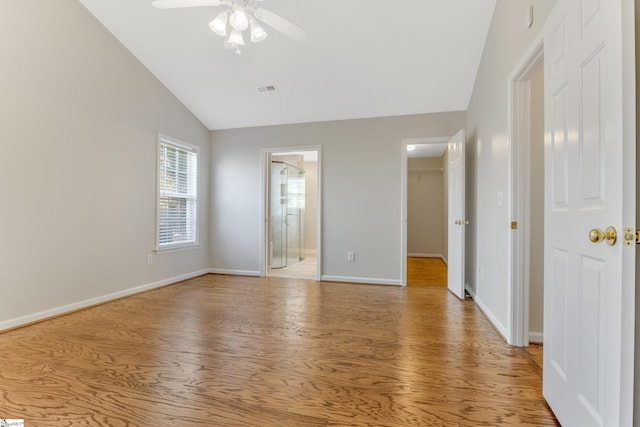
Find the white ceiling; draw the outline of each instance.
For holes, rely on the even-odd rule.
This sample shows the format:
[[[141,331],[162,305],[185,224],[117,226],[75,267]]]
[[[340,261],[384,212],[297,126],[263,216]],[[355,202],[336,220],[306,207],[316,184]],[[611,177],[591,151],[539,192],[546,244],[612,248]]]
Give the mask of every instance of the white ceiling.
[[[468,104],[496,0],[264,0],[260,6],[280,15],[308,32],[306,42],[295,42],[265,25],[269,37],[258,45],[248,41],[240,56],[223,47],[223,39],[209,29],[208,24],[221,9],[214,7],[160,10],[153,7],[150,0],[79,0],[100,21],[191,111],[211,130],[266,125],[467,110]],[[255,86],[276,85],[276,92],[259,94]]]
[[[407,152],[407,157],[410,158],[439,157],[442,156],[447,148],[448,144],[446,143],[427,143],[425,144],[414,144],[416,149]]]

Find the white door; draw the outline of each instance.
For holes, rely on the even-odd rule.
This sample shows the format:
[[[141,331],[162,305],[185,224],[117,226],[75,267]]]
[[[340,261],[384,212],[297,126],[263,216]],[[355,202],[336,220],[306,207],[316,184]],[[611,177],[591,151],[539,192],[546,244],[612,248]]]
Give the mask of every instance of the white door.
[[[545,272],[543,394],[563,426],[623,426],[632,424],[634,319],[634,267],[635,245],[624,246],[622,229],[635,226],[635,106],[626,97],[635,93],[633,64],[633,35],[623,43],[623,37],[633,19],[633,0],[559,0],[545,28]],[[590,229],[604,229],[614,226],[618,234],[616,241],[595,243],[590,242]]]
[[[465,288],[464,277],[465,226],[466,222],[465,211],[465,131],[461,130],[448,141],[448,260],[448,289],[459,298],[464,299]]]

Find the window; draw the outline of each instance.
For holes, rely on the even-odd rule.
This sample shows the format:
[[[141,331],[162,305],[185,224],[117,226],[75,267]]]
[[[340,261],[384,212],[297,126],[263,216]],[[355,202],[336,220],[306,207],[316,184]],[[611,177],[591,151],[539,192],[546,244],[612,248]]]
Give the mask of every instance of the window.
[[[196,147],[163,135],[158,135],[158,196],[157,219],[157,249],[160,250],[197,245],[197,176],[198,152]]]

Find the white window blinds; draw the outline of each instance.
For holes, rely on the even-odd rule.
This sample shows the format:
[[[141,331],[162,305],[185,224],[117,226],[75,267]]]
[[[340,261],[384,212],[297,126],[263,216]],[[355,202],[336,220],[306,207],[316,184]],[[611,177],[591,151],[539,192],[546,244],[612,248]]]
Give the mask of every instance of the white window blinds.
[[[158,249],[170,248],[176,246],[187,246],[197,244],[196,218],[197,214],[197,175],[198,153],[196,148],[164,136],[159,136],[158,179],[158,218],[157,235]]]

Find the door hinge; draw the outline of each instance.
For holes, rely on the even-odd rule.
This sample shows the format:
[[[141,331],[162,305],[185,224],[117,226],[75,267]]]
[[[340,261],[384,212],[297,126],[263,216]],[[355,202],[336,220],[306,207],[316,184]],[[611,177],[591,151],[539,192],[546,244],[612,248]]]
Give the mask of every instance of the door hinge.
[[[511,224],[511,229],[514,230],[518,229],[518,222],[516,221],[512,221]]]
[[[633,228],[625,228],[624,231],[624,244],[628,246],[630,246],[636,244],[640,244],[640,230],[636,230]]]

